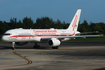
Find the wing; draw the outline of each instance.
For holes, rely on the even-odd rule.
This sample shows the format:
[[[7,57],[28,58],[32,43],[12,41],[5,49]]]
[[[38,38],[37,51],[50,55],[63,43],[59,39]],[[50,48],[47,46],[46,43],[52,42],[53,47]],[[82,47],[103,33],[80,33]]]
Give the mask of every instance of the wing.
[[[89,34],[94,33],[98,33],[98,31],[95,31],[91,32],[83,32],[79,34]]]
[[[88,38],[92,37],[90,38],[99,37],[103,35],[82,35],[80,36],[71,36],[59,37],[52,37],[42,38],[40,39],[45,40],[53,38],[61,39],[68,38]]]

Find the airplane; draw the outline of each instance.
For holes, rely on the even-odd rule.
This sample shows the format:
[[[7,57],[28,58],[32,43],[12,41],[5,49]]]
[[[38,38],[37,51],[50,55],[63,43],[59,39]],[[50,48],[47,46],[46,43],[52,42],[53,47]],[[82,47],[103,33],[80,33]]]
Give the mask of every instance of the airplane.
[[[8,42],[12,42],[12,46],[15,51],[15,47],[14,45],[22,46],[23,45],[27,44],[29,42],[33,42],[35,43],[34,48],[40,48],[39,44],[38,46],[37,43],[40,42],[47,41],[48,44],[50,44],[48,45],[52,47],[52,49],[58,49],[58,47],[61,43],[63,41],[70,40],[68,39],[75,38],[80,38],[93,37],[97,37],[101,35],[87,35],[81,36],[77,34],[80,34],[79,30],[78,32],[77,30],[79,22],[81,11],[81,9],[78,9],[71,22],[68,28],[66,29],[56,29],[52,28],[48,29],[22,29],[24,28],[13,29],[6,31],[4,35],[2,36],[2,40]]]

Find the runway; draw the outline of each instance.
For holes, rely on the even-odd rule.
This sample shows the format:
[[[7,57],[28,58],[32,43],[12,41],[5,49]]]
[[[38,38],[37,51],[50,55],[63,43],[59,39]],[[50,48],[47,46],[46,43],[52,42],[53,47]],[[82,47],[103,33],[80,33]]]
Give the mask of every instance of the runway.
[[[63,42],[59,47],[59,49],[52,49],[45,43],[39,43],[39,44],[41,47],[41,49],[33,49],[33,43],[30,43],[21,47],[20,46],[16,46],[16,50],[12,50],[11,48],[11,44],[9,43],[0,43],[0,70],[31,70],[100,70],[105,68],[105,42],[74,42]]]

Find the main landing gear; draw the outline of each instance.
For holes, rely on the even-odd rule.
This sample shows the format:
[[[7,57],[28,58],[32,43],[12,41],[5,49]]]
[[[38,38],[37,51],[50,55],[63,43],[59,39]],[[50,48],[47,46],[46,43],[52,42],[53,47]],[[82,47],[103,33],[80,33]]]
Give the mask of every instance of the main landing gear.
[[[53,49],[58,49],[58,46],[54,47],[51,48]]]
[[[36,42],[34,46],[33,47],[33,48],[37,49],[41,49],[40,48],[39,44],[38,46]],[[54,47],[51,48],[53,49],[58,49],[58,46]]]
[[[34,46],[35,49],[39,49],[40,48],[39,44],[38,46],[36,42]]]

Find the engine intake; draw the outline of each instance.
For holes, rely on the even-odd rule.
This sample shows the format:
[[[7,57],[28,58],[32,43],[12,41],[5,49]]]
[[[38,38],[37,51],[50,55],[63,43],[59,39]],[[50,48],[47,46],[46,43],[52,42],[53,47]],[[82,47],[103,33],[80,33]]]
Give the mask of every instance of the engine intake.
[[[59,46],[61,44],[60,40],[59,40],[56,38],[52,38],[52,39],[48,41],[48,44],[51,46]]]

